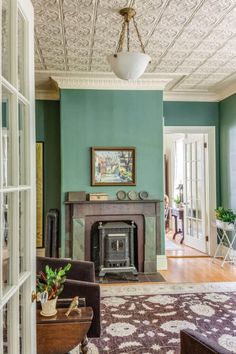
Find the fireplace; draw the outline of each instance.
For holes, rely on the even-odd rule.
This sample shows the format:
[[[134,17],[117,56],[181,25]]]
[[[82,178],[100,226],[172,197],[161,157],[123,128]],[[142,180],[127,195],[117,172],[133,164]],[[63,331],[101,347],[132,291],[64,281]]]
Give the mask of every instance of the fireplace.
[[[105,223],[124,222],[130,224],[132,220],[135,226],[134,231],[134,265],[137,271],[149,273],[157,271],[157,255],[161,254],[161,237],[160,214],[160,200],[146,200],[128,201],[109,200],[107,201],[92,201],[66,202],[66,232],[67,238],[66,240],[64,256],[77,260],[93,260],[92,249],[93,248],[91,234],[95,227],[99,235],[99,221],[104,227]],[[112,243],[112,236],[106,239]],[[106,269],[108,263],[103,265]],[[96,252],[99,253],[99,247]],[[109,257],[106,261],[109,262]],[[125,232],[118,232],[123,234]]]
[[[97,259],[94,260],[96,265],[98,262],[99,273],[99,277],[103,277],[107,273],[126,273],[130,272],[135,275],[137,275],[137,270],[134,264],[134,231],[136,227],[133,221],[129,223],[122,221],[117,221],[113,222],[99,222],[98,231],[99,252],[97,255]]]

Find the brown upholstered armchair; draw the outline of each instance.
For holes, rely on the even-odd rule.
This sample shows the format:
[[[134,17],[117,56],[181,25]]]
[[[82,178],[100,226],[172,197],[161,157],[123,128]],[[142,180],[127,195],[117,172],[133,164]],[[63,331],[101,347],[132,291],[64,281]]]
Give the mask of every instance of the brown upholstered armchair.
[[[70,270],[67,275],[67,278],[64,289],[60,297],[63,298],[71,298],[75,296],[84,297],[86,300],[86,305],[92,307],[94,315],[93,319],[92,324],[88,333],[88,337],[100,337],[100,285],[95,283],[95,276],[94,263],[85,261],[74,261],[66,259],[53,258],[43,257],[37,257],[37,273],[45,270],[45,266],[48,265],[53,268],[57,268],[62,267],[70,262],[72,266]]]
[[[187,329],[185,330],[181,330],[180,333],[180,344],[181,348],[180,353],[183,354],[190,354],[188,353],[195,354],[228,354],[232,353],[232,352],[220,346],[217,342],[210,339],[209,339],[196,331],[190,330],[191,329]]]

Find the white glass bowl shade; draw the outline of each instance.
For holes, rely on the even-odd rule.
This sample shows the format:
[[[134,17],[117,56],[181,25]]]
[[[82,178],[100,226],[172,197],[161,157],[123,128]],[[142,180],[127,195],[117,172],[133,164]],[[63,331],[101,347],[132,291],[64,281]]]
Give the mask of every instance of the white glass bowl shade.
[[[149,55],[143,53],[137,52],[118,52],[118,53],[110,55],[107,58],[112,70],[118,78],[125,80],[137,80],[144,72],[147,66],[151,59]]]

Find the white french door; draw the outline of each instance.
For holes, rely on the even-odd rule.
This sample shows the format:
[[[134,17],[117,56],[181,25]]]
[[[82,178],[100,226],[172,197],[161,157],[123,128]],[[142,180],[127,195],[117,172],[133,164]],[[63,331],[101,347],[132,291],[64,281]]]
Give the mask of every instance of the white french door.
[[[30,0],[1,0],[0,5],[0,21],[2,34],[0,40],[1,58],[0,73],[1,87],[0,96],[2,101],[0,115],[0,240],[1,244],[0,251],[0,354],[36,354],[35,327],[35,309],[31,301],[31,294],[35,286],[35,194],[35,128],[34,105],[34,39],[33,8]]]
[[[184,205],[185,203],[184,212],[185,235],[184,242],[185,244],[198,250],[205,253],[206,251],[206,195],[205,191],[206,187],[205,168],[204,135],[204,134],[200,134],[196,135],[189,135],[184,141]]]

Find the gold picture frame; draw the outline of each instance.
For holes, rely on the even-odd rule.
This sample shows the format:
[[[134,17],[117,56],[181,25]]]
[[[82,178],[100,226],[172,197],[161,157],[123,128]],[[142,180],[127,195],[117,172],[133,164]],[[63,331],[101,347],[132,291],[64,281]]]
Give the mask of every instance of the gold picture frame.
[[[133,147],[91,147],[91,182],[92,186],[126,186],[136,185],[136,149]]]

